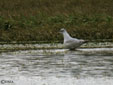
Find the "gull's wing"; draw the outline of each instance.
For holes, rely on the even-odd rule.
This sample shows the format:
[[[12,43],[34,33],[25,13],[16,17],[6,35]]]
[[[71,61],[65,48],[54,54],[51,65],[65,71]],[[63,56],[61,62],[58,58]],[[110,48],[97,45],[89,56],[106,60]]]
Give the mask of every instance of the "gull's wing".
[[[64,44],[65,48],[72,49],[74,49],[80,46],[81,44],[79,40],[77,39],[71,39],[64,42]]]
[[[78,43],[80,41],[77,39],[73,39],[75,38],[68,40],[63,43]]]

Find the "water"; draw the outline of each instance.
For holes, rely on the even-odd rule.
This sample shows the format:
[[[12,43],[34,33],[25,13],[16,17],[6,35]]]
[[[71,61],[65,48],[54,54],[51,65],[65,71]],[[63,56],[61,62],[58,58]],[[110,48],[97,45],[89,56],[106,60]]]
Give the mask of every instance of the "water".
[[[66,49],[45,49],[29,50],[21,51],[23,50],[11,52],[4,52],[0,54],[0,85],[44,85],[113,85],[113,48],[80,48],[75,51],[70,51]]]

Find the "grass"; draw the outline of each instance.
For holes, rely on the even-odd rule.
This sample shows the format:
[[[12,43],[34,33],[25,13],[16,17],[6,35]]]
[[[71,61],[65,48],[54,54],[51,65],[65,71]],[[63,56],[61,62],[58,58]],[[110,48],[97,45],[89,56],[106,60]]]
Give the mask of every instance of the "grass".
[[[42,41],[51,42],[62,41],[63,38],[61,34],[58,33],[61,28],[66,28],[69,33],[74,37],[90,40],[99,40],[108,39],[112,40],[113,38],[113,4],[112,6],[113,1],[111,0],[107,1],[107,0],[81,0],[55,0],[57,1],[51,0],[4,0],[0,0],[0,40],[1,42],[22,41]]]

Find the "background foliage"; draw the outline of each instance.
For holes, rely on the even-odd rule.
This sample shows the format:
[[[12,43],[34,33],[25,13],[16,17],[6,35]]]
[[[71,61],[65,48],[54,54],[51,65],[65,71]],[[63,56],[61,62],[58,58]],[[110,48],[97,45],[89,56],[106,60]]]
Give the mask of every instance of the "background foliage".
[[[59,34],[59,30],[62,28],[66,28],[69,33],[74,37],[90,40],[107,39],[113,39],[113,0],[0,0],[0,41],[53,41],[59,41],[63,38],[61,34]]]

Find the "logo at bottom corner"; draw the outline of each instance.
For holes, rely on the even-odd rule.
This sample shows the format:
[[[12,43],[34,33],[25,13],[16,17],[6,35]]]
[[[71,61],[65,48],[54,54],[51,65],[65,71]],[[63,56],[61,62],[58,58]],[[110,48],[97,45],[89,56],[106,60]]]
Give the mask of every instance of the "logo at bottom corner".
[[[13,80],[1,80],[1,84],[9,84],[14,83]]]

